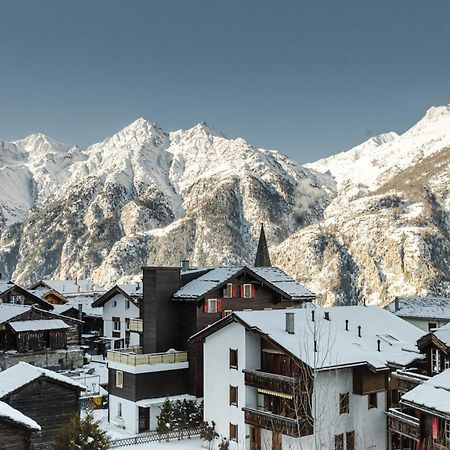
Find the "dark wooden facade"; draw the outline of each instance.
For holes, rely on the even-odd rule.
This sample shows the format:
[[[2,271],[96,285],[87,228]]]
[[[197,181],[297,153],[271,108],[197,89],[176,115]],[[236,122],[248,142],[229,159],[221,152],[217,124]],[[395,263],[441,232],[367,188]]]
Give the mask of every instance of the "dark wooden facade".
[[[365,366],[353,367],[353,394],[364,395],[366,394],[380,392],[388,390],[388,377],[389,371],[378,372],[376,373],[371,371]]]
[[[24,426],[21,426],[16,423],[0,418],[0,450],[32,450],[32,435],[36,433],[30,429]]]
[[[46,301],[37,296],[23,288],[17,285],[12,284],[10,289],[0,293],[0,303],[20,304],[25,305],[35,305],[42,309],[46,310],[50,310],[54,307]]]
[[[25,415],[36,421],[41,427],[41,432],[31,437],[35,450],[45,449],[53,443],[56,434],[61,427],[66,424],[72,415],[79,412],[79,402],[80,390],[74,386],[56,381],[46,377],[39,377],[30,383],[7,395],[0,400],[2,400]]]

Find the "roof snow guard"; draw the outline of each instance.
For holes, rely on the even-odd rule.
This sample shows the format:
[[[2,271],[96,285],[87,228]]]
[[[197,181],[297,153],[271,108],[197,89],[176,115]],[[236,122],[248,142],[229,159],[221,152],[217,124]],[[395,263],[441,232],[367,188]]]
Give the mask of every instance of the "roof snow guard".
[[[212,291],[220,288],[241,273],[246,272],[261,282],[266,284],[273,289],[277,291],[286,298],[293,300],[314,299],[316,295],[298,283],[279,268],[275,267],[254,267],[240,266],[238,267],[220,267],[212,269],[205,274],[188,283],[175,292],[174,297],[175,300],[189,299],[199,300]]]

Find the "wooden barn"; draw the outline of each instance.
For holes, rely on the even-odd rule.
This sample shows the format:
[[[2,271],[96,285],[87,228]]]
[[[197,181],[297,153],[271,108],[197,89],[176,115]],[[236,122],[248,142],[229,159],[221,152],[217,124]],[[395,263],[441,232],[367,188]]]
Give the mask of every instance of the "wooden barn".
[[[32,444],[33,436],[42,429],[35,421],[23,414],[6,403],[0,401],[0,450],[32,450]]]
[[[60,428],[66,424],[73,414],[78,414],[80,409],[79,400],[81,391],[85,387],[69,378],[49,370],[36,367],[26,363],[22,362],[0,373],[0,400],[6,403],[37,423],[41,429],[40,433],[31,436],[31,442],[34,450],[45,449],[53,444],[55,436]]]

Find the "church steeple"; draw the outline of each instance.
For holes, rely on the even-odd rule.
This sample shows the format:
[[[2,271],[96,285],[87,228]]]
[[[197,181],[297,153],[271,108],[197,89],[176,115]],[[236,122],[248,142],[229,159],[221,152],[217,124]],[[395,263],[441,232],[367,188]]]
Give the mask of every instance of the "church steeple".
[[[271,267],[271,263],[265,234],[264,230],[264,226],[265,225],[261,224],[261,228],[259,240],[258,245],[254,266],[257,267]]]

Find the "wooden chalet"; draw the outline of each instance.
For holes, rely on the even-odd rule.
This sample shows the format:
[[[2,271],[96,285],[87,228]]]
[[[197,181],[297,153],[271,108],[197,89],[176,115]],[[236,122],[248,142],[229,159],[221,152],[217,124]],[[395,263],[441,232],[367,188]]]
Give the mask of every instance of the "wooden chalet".
[[[42,429],[36,422],[10,406],[6,403],[0,401],[0,450],[32,450],[32,443],[34,435]]]
[[[67,423],[73,414],[79,414],[79,406],[80,391],[85,390],[83,386],[69,378],[51,371],[33,366],[24,362],[20,362],[14,366],[0,373],[0,400],[39,424],[41,431],[30,437],[33,450],[48,449],[54,442],[55,436],[59,429]]]
[[[420,339],[417,344],[420,351],[426,355],[426,361],[423,372],[430,376],[437,374],[450,367],[450,323],[440,328],[431,330],[431,331]]]
[[[0,281],[0,303],[8,304],[27,305],[34,305],[44,310],[52,310],[52,305],[34,293],[17,285],[12,282],[4,282]]]

